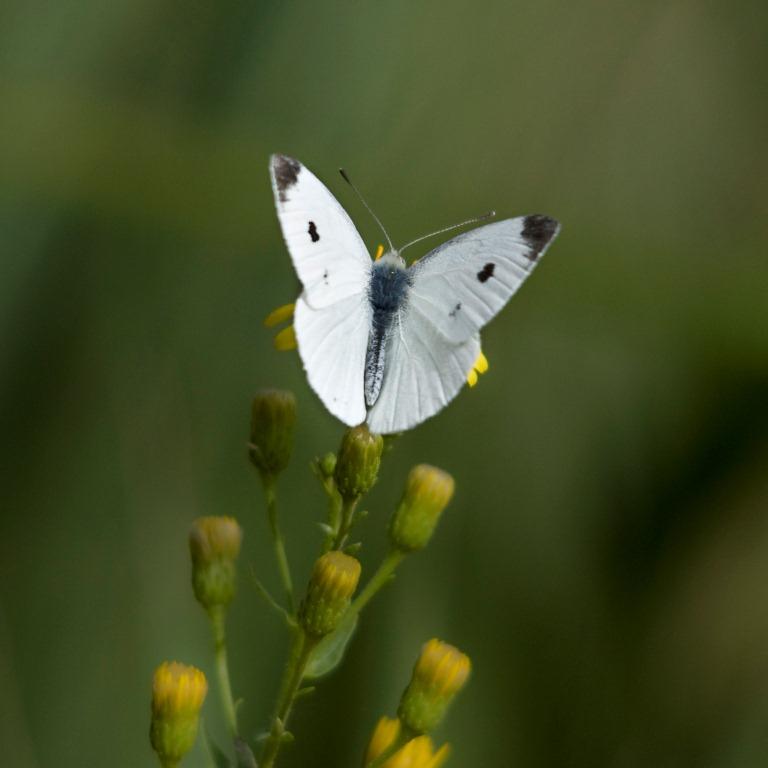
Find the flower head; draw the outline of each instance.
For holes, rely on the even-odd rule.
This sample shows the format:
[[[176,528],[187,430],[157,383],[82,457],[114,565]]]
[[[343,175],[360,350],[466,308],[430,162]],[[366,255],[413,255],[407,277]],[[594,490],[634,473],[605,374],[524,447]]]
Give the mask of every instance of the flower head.
[[[360,563],[355,558],[338,551],[331,551],[321,556],[315,563],[307,589],[307,593],[300,609],[300,619],[305,630],[311,635],[319,637],[330,633],[336,628],[351,602],[351,598],[357,587],[361,571]]]
[[[189,543],[192,562],[192,581],[196,599],[207,609],[228,605],[234,596],[236,587],[236,577],[235,562],[239,554],[242,538],[242,530],[234,518],[222,516],[200,517],[192,525],[189,536]]]
[[[250,445],[249,455],[252,462],[264,477],[274,477],[284,470],[288,464],[292,453],[294,428],[296,419],[296,401],[292,392],[279,390],[264,390],[255,396],[252,403]]]
[[[431,739],[427,736],[419,736],[411,740],[383,764],[382,768],[438,768],[446,761],[451,748],[446,744],[436,751]],[[368,765],[380,756],[393,743],[400,733],[402,723],[397,719],[382,717],[377,724],[368,747],[365,758],[364,765]]]
[[[413,670],[412,678],[401,699],[398,714],[403,723],[417,733],[427,733],[439,724],[454,697],[467,681],[471,670],[471,664],[469,658],[453,646],[433,638],[425,644]]]
[[[152,715],[150,733],[150,741],[163,766],[169,768],[176,765],[194,744],[197,732],[200,711],[207,692],[207,683],[204,674],[194,667],[175,662],[165,662],[156,669],[153,680],[152,705]]]
[[[402,498],[390,522],[389,534],[393,544],[399,549],[406,552],[421,549],[427,545],[436,527],[440,517],[453,495],[455,484],[451,475],[440,469],[422,463],[413,468],[409,474]]]
[[[338,453],[334,471],[334,478],[339,492],[344,499],[356,499],[369,491],[377,479],[384,444],[381,436],[370,432],[367,426],[364,424],[345,430]]]
[[[478,382],[479,374],[483,374],[487,372],[489,368],[489,364],[487,358],[481,351],[467,374],[467,381],[470,387],[474,387]]]

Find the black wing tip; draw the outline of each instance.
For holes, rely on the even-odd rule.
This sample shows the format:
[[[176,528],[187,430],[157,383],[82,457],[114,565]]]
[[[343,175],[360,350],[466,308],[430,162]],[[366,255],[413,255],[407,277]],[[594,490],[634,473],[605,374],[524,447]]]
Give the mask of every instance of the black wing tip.
[[[287,198],[286,191],[296,183],[302,167],[300,162],[286,155],[275,153],[270,157],[270,165],[279,199],[282,202],[286,202]]]
[[[560,229],[560,225],[558,221],[546,215],[540,214],[533,214],[525,217],[523,223],[522,236],[531,249],[529,258],[534,261],[538,259],[558,233]]]

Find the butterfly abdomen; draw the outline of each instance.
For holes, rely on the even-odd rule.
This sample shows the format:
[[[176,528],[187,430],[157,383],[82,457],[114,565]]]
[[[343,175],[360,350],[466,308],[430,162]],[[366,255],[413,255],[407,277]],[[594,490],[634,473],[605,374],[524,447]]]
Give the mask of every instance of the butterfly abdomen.
[[[410,281],[410,277],[405,269],[389,260],[383,259],[372,268],[368,294],[372,311],[371,315],[372,319],[366,358],[364,388],[366,404],[369,408],[374,405],[380,392],[384,376],[387,343],[399,311],[405,306]]]

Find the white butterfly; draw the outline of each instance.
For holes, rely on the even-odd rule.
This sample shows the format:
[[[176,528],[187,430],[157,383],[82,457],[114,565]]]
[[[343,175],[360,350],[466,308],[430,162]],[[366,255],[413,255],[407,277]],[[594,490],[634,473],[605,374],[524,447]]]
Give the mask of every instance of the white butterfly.
[[[297,160],[281,155],[271,156],[270,169],[278,215],[285,240],[303,289],[295,307],[295,330],[299,353],[311,385],[330,412],[350,427],[366,421],[372,432],[387,434],[410,429],[437,413],[456,396],[480,355],[480,329],[498,313],[525,280],[560,229],[557,221],[539,214],[495,222],[456,236],[408,267],[398,251],[393,248],[374,262],[346,212],[326,187]]]

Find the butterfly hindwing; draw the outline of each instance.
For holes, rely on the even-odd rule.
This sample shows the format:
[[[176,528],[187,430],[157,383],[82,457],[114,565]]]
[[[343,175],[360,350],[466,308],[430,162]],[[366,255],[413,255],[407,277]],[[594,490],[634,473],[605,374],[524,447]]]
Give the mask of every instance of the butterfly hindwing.
[[[368,414],[368,426],[374,432],[386,434],[407,430],[436,414],[457,395],[466,380],[467,374],[480,353],[480,342],[478,333],[459,343],[450,342],[417,306],[411,304],[403,309],[389,339],[386,370],[378,399]]]
[[[559,224],[553,219],[538,214],[492,223],[453,238],[413,264],[409,269],[413,282],[408,301],[426,315],[446,339],[458,344],[472,337],[499,312],[532,271],[559,230]]]
[[[346,424],[352,426],[362,423],[367,416],[362,384],[371,318],[367,296],[350,296],[325,308],[317,310],[310,307],[302,295],[296,303],[294,322],[300,355],[310,384],[330,412]]]

